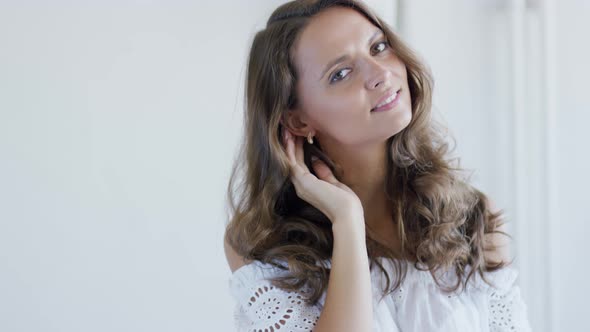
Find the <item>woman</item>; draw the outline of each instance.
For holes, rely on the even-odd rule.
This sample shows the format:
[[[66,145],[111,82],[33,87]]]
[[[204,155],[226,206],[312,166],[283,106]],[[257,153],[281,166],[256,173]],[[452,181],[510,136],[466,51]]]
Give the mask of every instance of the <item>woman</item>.
[[[441,129],[431,118],[432,79],[428,70],[383,21],[358,1],[305,1],[291,1],[272,12],[265,29],[256,34],[250,51],[247,76],[245,127],[242,155],[233,171],[229,186],[229,197],[233,215],[225,233],[225,250],[232,274],[229,287],[236,301],[235,321],[238,331],[502,331],[529,330],[525,306],[516,283],[517,272],[511,265],[500,211],[495,211],[484,194],[469,184],[447,157],[449,150]],[[238,201],[234,197],[235,178],[238,170],[243,172]]]

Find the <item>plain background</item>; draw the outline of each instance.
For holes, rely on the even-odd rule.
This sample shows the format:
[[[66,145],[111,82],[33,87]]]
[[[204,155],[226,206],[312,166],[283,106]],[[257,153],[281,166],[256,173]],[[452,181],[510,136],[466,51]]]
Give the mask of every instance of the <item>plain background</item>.
[[[0,331],[232,331],[233,302],[227,288],[230,274],[223,251],[222,238],[227,216],[225,197],[228,176],[241,133],[245,61],[251,39],[275,7],[285,1],[73,1],[0,1]],[[457,142],[456,154],[462,157],[462,166],[473,171],[473,182],[507,211],[521,275],[520,281],[535,331],[587,331],[588,269],[585,243],[590,232],[589,199],[588,97],[590,9],[589,1],[503,1],[389,1],[368,1],[429,64],[435,76],[435,110],[447,123]]]

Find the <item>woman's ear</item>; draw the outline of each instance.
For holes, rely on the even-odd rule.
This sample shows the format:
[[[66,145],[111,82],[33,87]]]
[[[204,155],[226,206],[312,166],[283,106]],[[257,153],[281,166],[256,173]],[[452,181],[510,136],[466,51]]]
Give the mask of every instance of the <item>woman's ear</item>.
[[[305,137],[311,131],[313,133],[314,129],[306,123],[305,119],[302,118],[302,113],[297,110],[289,110],[284,113],[280,121],[284,128],[288,129],[291,133],[297,136],[301,136]]]

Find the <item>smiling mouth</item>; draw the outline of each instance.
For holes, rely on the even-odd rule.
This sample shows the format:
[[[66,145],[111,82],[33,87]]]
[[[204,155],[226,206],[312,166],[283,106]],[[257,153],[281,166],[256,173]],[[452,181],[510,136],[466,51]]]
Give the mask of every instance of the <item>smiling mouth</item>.
[[[401,93],[401,88],[398,90],[385,100],[379,105],[375,107],[370,110],[372,112],[378,109],[380,109],[388,106],[398,99],[399,95],[400,91]]]

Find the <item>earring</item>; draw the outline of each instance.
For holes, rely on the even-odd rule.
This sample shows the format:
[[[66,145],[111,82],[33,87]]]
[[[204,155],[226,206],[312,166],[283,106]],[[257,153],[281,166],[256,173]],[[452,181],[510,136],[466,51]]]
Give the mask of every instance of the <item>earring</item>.
[[[310,132],[307,137],[307,140],[309,144],[313,144],[313,137],[311,132]]]

